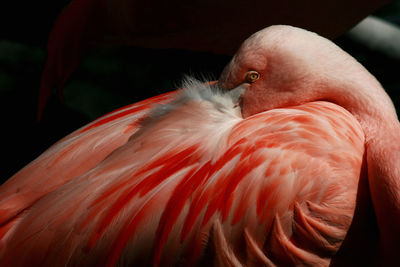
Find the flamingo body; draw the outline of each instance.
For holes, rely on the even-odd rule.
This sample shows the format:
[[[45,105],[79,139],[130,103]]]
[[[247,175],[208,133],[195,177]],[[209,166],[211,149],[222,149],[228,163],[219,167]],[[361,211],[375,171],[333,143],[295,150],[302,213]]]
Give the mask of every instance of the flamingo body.
[[[286,108],[268,110],[245,118],[241,116],[237,94],[216,92],[214,86],[190,81],[184,90],[163,95],[131,105],[107,115],[80,129],[60,141],[13,177],[0,188],[0,202],[1,244],[0,265],[4,266],[127,265],[139,266],[213,264],[217,266],[234,265],[327,265],[340,246],[350,225],[354,210],[364,151],[364,133],[358,121],[345,109],[332,103],[317,101]]]

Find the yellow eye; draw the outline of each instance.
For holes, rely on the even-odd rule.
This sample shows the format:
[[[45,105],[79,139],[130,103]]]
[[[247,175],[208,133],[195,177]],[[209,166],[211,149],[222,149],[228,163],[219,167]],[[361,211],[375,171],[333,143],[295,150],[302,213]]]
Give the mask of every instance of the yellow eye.
[[[257,71],[248,71],[246,74],[245,78],[245,82],[250,83],[252,83],[259,79],[260,75]]]

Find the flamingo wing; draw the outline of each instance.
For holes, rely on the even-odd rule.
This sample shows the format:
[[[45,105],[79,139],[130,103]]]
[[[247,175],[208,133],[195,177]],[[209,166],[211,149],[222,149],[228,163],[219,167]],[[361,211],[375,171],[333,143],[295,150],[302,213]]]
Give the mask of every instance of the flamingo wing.
[[[55,144],[39,157],[25,167],[0,187],[0,225],[7,223],[24,210],[28,208],[41,198],[64,184],[86,172],[98,164],[110,153],[127,142],[128,138],[137,130],[139,121],[156,105],[171,100],[175,93],[173,92],[142,101],[117,110],[98,119],[86,126],[72,133]]]
[[[2,265],[15,266],[22,265],[115,265],[192,265],[196,263],[222,265],[322,264],[327,265],[343,240],[352,218],[364,149],[364,137],[360,126],[350,113],[338,106],[328,102],[314,102],[291,108],[271,110],[243,119],[233,103],[222,98],[196,97],[177,100],[173,106],[151,111],[155,117],[144,122],[139,131],[131,130],[114,147],[83,170],[76,171],[75,177],[56,183],[48,194],[44,195],[18,215],[13,226],[3,226],[4,235],[0,261]],[[133,113],[97,127],[96,122],[76,132],[59,143],[56,148],[82,134],[109,126],[121,134],[140,117],[139,113]],[[72,169],[83,162],[76,159],[66,161],[64,170]],[[46,168],[46,172],[56,172],[54,165]],[[41,166],[32,164],[32,172]],[[34,191],[31,186],[26,194]]]

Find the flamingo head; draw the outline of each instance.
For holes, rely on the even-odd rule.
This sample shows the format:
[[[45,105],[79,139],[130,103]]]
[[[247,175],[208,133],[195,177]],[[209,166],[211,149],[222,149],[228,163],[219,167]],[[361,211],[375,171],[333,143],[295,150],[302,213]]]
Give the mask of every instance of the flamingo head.
[[[221,88],[229,90],[241,86],[246,88],[241,97],[242,114],[244,118],[270,109],[297,105],[312,101],[325,100],[339,104],[353,113],[370,113],[368,102],[383,101],[382,105],[388,105],[391,113],[394,109],[389,98],[374,77],[360,64],[353,58],[332,42],[314,33],[296,27],[281,25],[276,25],[264,29],[254,34],[245,41],[221,75],[218,83]]]

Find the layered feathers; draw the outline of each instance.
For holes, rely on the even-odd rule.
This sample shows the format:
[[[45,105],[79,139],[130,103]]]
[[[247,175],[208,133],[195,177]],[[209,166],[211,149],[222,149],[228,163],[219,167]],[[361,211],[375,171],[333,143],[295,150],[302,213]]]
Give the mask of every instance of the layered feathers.
[[[0,188],[1,255],[0,264],[12,266],[37,265],[48,266],[83,265],[126,266],[214,264],[218,266],[233,265],[327,265],[339,247],[350,225],[353,214],[364,149],[364,135],[359,124],[349,112],[334,104],[320,101],[289,108],[271,110],[243,119],[238,104],[241,87],[224,94],[216,86],[192,81],[186,83],[186,89],[140,102],[109,114],[78,130],[60,141],[13,177]]]

